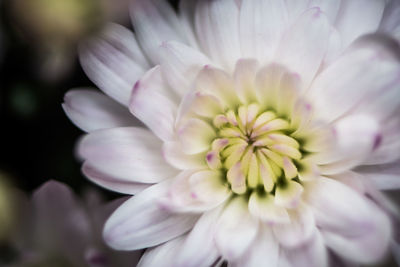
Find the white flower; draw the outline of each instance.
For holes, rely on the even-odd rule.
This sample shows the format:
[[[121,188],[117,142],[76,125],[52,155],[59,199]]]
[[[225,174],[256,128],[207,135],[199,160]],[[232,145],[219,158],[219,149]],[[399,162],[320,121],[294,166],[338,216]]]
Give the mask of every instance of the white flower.
[[[399,189],[400,129],[400,83],[399,44],[389,35],[397,30],[396,12],[385,12],[385,1],[352,0],[332,1],[288,1],[245,0],[181,1],[179,17],[165,1],[135,0],[131,9],[135,35],[119,25],[110,25],[103,35],[81,46],[81,64],[90,78],[120,105],[94,91],[76,90],[66,94],[64,109],[75,124],[90,133],[80,141],[79,154],[84,160],[83,171],[89,179],[106,188],[135,196],[123,204],[109,219],[104,230],[105,239],[114,249],[131,250],[149,247],[139,265],[146,266],[205,266],[226,261],[233,266],[327,266],[333,253],[349,264],[366,264],[380,261],[387,253],[392,235],[391,217],[398,215],[378,189]],[[124,107],[149,128],[135,127],[137,123]],[[381,20],[391,27],[380,25]]]

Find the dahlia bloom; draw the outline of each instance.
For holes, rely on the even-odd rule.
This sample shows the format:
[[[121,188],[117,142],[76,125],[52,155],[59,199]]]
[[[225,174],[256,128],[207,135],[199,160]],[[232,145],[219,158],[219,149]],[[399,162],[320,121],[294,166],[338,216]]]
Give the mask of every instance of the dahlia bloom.
[[[80,57],[83,68],[95,84],[112,99],[98,92],[81,89],[68,92],[63,107],[72,121],[88,133],[79,144],[79,156],[84,160],[83,172],[92,181],[106,188],[133,196],[114,212],[105,225],[104,238],[112,248],[124,250],[149,248],[140,261],[141,266],[207,266],[227,261],[229,266],[327,266],[331,260],[340,258],[343,264],[370,264],[382,260],[388,251],[393,233],[392,221],[399,217],[397,211],[379,190],[399,189],[400,129],[400,83],[399,44],[391,36],[396,30],[398,11],[387,10],[388,6],[398,8],[398,4],[370,0],[314,1],[221,0],[209,1],[181,1],[178,14],[164,1],[137,0],[132,2],[131,12],[135,33],[117,25],[109,25],[102,35],[80,46]],[[140,126],[134,117],[140,120],[146,127]]]

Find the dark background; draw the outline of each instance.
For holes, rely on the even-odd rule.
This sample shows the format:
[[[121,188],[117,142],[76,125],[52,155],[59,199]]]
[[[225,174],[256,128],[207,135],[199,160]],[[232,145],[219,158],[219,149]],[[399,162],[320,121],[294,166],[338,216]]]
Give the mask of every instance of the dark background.
[[[45,77],[40,73],[41,59],[46,51],[38,51],[37,46],[47,45],[20,23],[20,18],[12,11],[11,1],[3,0],[0,4],[0,23],[2,30],[0,61],[0,122],[0,173],[12,185],[26,192],[31,192],[49,179],[57,180],[65,183],[72,187],[76,192],[80,192],[91,184],[81,173],[80,166],[74,155],[75,142],[84,133],[72,124],[65,114],[61,106],[64,94],[70,89],[76,87],[95,87],[93,83],[87,78],[80,66],[75,51],[75,47],[71,48],[71,54],[74,58],[70,70],[57,77]],[[121,23],[132,29],[130,23],[127,19]],[[175,8],[178,1],[170,1]],[[121,13],[121,17],[128,16]],[[121,22],[117,17],[116,21]]]

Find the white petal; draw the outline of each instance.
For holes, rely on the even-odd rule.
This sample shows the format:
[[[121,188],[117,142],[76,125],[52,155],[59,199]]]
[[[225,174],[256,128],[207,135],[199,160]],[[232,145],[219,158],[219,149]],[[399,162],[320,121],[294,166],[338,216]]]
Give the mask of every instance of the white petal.
[[[391,0],[386,4],[382,18],[382,20],[379,27],[380,29],[381,30],[387,33],[394,33],[395,31],[399,29],[400,23],[400,2],[397,0]]]
[[[333,24],[335,21],[342,1],[348,1],[346,0],[324,1],[325,0],[311,0],[310,2],[309,0],[308,6],[309,8],[316,7],[320,8],[322,12],[324,12],[327,16],[331,24]]]
[[[311,240],[300,247],[292,249],[285,250],[285,256],[287,257],[287,261],[291,263],[289,264],[294,267],[329,267],[328,256],[329,258],[328,252],[325,246],[324,241],[318,230],[314,234]]]
[[[236,91],[241,101],[248,104],[257,101],[256,93],[254,89],[255,83],[255,79],[259,65],[258,60],[248,59],[239,59],[235,67],[234,78]]]
[[[273,232],[278,242],[283,246],[291,248],[298,247],[303,245],[310,241],[314,234],[315,234],[316,228],[314,216],[310,208],[306,204],[301,204],[298,209],[293,211],[289,212],[290,216],[290,222],[285,224],[278,224],[273,227]]]
[[[162,157],[161,148],[161,142],[149,131],[141,128],[127,127],[125,128],[116,128],[96,131],[89,134],[82,139],[79,145],[79,153],[90,165],[106,175],[129,182],[151,183],[158,182],[167,178],[175,176],[176,170],[169,166]]]
[[[178,169],[184,170],[191,169],[202,169],[208,167],[205,160],[206,156],[206,153],[202,153],[190,155],[184,153],[184,149],[179,141],[173,141],[171,142],[165,142],[163,146],[163,154],[166,161],[173,166]]]
[[[254,216],[265,222],[276,223],[289,223],[290,219],[289,215],[285,208],[278,206],[274,203],[274,197],[270,195],[263,196],[259,196],[256,192],[253,192],[249,200],[249,212]]]
[[[322,13],[320,9],[316,8],[312,8],[304,12],[288,31],[284,35],[280,44],[277,57],[277,61],[289,67],[291,71],[298,73],[301,77],[304,88],[307,88],[318,70],[328,49],[328,42],[331,29],[326,15]]]
[[[188,154],[195,154],[206,151],[206,150],[210,149],[211,144],[214,138],[216,138],[216,134],[213,128],[206,122],[202,120],[193,118],[187,121],[178,131],[178,135],[182,146],[185,150],[184,152]]]
[[[258,221],[249,214],[246,201],[243,197],[236,197],[226,206],[216,225],[215,240],[216,244],[224,258],[231,262],[237,259],[250,247],[255,238],[258,231]]]
[[[178,12],[181,23],[186,36],[191,47],[198,49],[199,45],[197,39],[195,35],[195,30],[194,21],[195,13],[197,2],[197,0],[187,0],[185,1],[180,1],[179,4],[179,12]]]
[[[79,51],[80,62],[85,72],[92,81],[102,90],[107,94],[119,102],[124,105],[128,105],[131,90],[136,82],[148,66],[143,58],[134,36],[129,30],[121,26],[115,24],[111,24],[98,36],[96,36],[90,40],[81,44]]]
[[[179,20],[175,12],[168,2],[164,0],[146,0],[148,1],[134,0],[130,7],[130,13],[136,34],[141,46],[145,51],[147,56],[151,59],[153,63],[159,63],[158,47],[164,42],[173,40],[185,43],[186,39],[184,36],[184,32],[182,28]]]
[[[228,70],[232,70],[236,61],[240,56],[239,22],[239,10],[234,0],[218,0],[216,1],[198,1],[195,20],[196,31],[199,39],[199,42],[206,53],[212,59]]]
[[[96,130],[110,128],[125,126],[131,126],[140,124],[125,108],[105,95],[93,90],[81,89],[74,89],[67,92],[64,97],[64,103],[62,104],[63,108],[67,115],[78,127],[87,132],[90,132]]]
[[[290,21],[292,22],[295,20],[307,9],[309,0],[285,0],[287,10]]]
[[[205,213],[204,213],[190,232],[187,237],[177,258],[176,266],[185,267],[210,266],[216,261],[219,256],[219,253],[214,241],[215,227],[215,223],[220,215],[221,211],[221,208],[217,208],[213,210]]]
[[[315,107],[317,117],[328,121],[332,121],[349,112],[374,114],[378,117],[384,117],[390,114],[399,106],[398,88],[397,85],[399,81],[400,69],[399,61],[392,41],[377,35],[372,35],[357,40],[346,52],[319,75],[314,82],[309,92],[309,96]]]
[[[321,155],[317,155],[316,158],[320,163],[326,163],[326,165],[320,165],[321,173],[326,175],[339,173],[350,169],[362,163],[367,158],[374,148],[381,135],[379,132],[379,126],[374,119],[366,116],[358,115],[346,117],[336,123],[335,127],[336,135],[336,141],[333,147],[326,153],[322,152]],[[319,157],[324,157],[324,161],[320,161]]]
[[[87,178],[91,181],[107,189],[115,191],[120,193],[133,195],[138,193],[144,190],[152,184],[138,183],[131,181],[127,181],[123,179],[119,179],[109,175],[103,173],[97,170],[88,163],[84,163],[82,167],[82,171]]]
[[[370,0],[367,1],[363,0],[345,0],[347,1],[342,1],[339,13],[336,22],[336,27],[341,34],[343,42],[344,48],[357,38],[363,34],[375,32],[378,28],[379,24],[381,20],[385,4],[384,1],[380,1]]]
[[[197,76],[199,71],[206,65],[211,64],[211,61],[203,54],[199,51],[181,43],[171,41],[169,42],[164,42],[159,48],[160,63],[164,72],[165,77],[172,89],[180,96],[182,96],[190,90],[193,82]]]
[[[249,249],[238,261],[234,262],[231,266],[239,267],[244,266],[248,267],[269,266],[277,266],[278,259],[279,253],[279,243],[275,240],[271,230],[266,226],[260,227],[260,228],[260,229],[255,240]]]
[[[395,190],[400,188],[400,162],[399,161],[391,163],[380,165],[363,166],[359,168],[357,168],[357,172],[361,173],[365,177],[371,181],[378,189],[383,190]]]
[[[174,139],[174,123],[177,109],[177,105],[169,98],[159,92],[168,90],[159,88],[160,84],[156,80],[161,75],[159,67],[155,67],[147,72],[135,85],[132,94],[129,108],[132,113],[151,129],[154,134],[164,141],[168,141]]]
[[[148,267],[159,266],[172,267],[176,266],[176,257],[179,255],[182,248],[183,241],[184,241],[186,236],[183,235],[156,247],[148,249],[146,251],[141,258],[137,266],[140,267]]]
[[[283,32],[287,25],[288,16],[284,1],[263,0],[243,0],[240,10],[240,38],[243,57],[256,58],[262,63],[268,62],[272,59]]]
[[[321,177],[313,182],[309,182],[305,185],[307,194],[306,198],[306,202],[310,205],[313,210],[317,225],[326,232],[333,232],[349,238],[359,239],[364,236],[367,240],[372,235],[379,238],[378,243],[384,247],[384,240],[387,233],[386,232],[390,230],[390,226],[386,226],[387,216],[380,211],[372,202],[349,187],[337,181],[327,178]],[[379,220],[383,224],[382,227],[388,227],[386,231],[376,224]],[[380,249],[377,253],[382,253]],[[379,237],[380,233],[383,235]]]
[[[198,217],[188,214],[182,215],[170,213],[159,203],[159,199],[166,195],[171,181],[166,181],[153,186],[145,190],[122,204],[111,216],[106,223],[104,229],[104,238],[107,243],[115,249],[124,250],[134,250],[154,246],[170,240],[181,235],[193,227]]]
[[[299,183],[289,180],[291,181],[286,181],[286,185],[282,187],[277,187],[275,195],[275,203],[281,207],[294,208],[299,204],[300,198],[303,191],[303,187]]]

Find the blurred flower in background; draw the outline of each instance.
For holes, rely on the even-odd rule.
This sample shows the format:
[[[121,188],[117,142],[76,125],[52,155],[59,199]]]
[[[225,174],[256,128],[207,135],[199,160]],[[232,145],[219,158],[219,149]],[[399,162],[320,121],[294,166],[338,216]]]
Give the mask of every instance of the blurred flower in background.
[[[102,240],[101,233],[103,224],[108,215],[123,201],[119,200],[108,204],[104,203],[96,192],[86,194],[87,200],[81,200],[64,184],[53,181],[49,181],[34,192],[30,201],[22,195],[19,198],[19,205],[14,207],[18,213],[12,233],[8,238],[9,256],[5,257],[9,262],[0,262],[4,266],[22,266],[26,267],[33,266],[41,267],[64,266],[89,266],[93,267],[134,266],[140,257],[141,252],[120,252],[114,251],[107,247]]]
[[[106,21],[115,20],[121,23],[126,22],[127,14],[126,7],[128,0],[120,0],[114,1],[104,0],[100,1],[96,0],[33,0],[29,1],[21,0],[12,0],[5,4],[10,11],[13,23],[21,38],[32,45],[35,50],[40,69],[39,73],[44,80],[49,81],[56,81],[64,77],[71,69],[75,60],[76,47],[79,41],[100,29]]]

